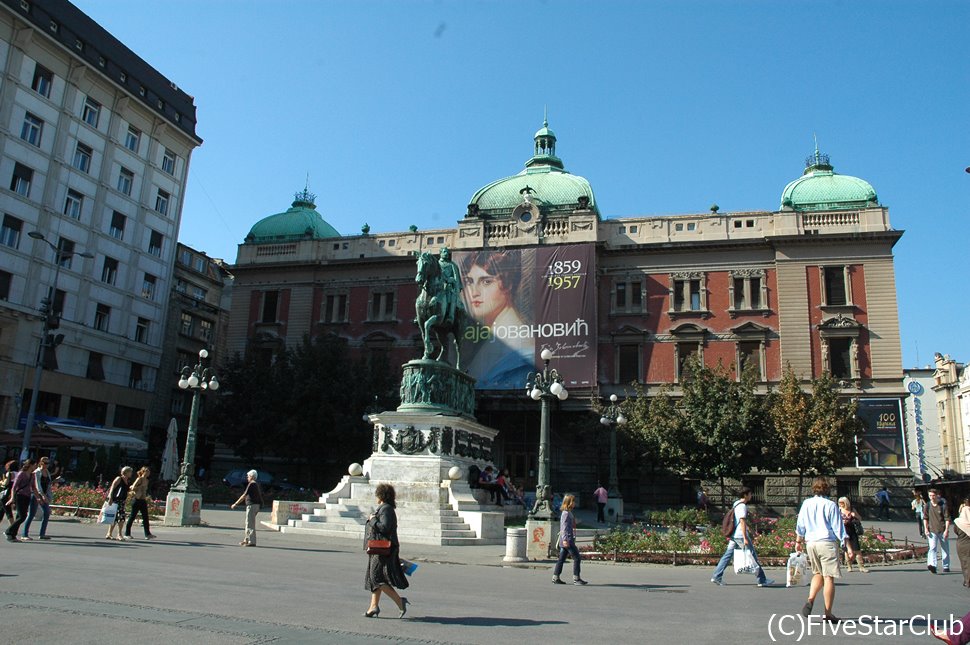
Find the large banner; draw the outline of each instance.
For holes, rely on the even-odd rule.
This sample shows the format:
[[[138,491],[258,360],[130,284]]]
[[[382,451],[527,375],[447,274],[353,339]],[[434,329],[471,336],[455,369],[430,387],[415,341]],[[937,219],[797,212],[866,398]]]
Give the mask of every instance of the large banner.
[[[566,387],[591,387],[595,381],[596,355],[595,251],[592,244],[532,248],[454,252],[453,258],[461,272],[463,302],[469,318],[461,344],[462,368],[477,380],[476,388],[490,390],[524,389],[529,374],[541,366],[540,352],[547,347],[555,353],[550,365],[558,370],[565,380]]]
[[[857,439],[858,447],[857,468],[907,468],[907,453],[902,424],[901,403],[900,399],[859,399],[857,414],[865,426],[864,434]]]

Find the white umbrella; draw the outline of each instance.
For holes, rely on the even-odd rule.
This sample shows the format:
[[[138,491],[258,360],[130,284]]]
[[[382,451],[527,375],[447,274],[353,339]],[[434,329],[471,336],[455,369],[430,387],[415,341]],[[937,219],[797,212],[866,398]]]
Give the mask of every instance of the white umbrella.
[[[162,480],[174,481],[178,478],[179,472],[179,461],[177,445],[177,422],[173,417],[170,421],[167,431],[166,443],[162,459],[160,476]]]

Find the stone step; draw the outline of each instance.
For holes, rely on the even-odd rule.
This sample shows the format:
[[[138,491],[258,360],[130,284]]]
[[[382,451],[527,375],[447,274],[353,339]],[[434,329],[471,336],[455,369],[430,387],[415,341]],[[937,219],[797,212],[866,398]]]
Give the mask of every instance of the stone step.
[[[476,537],[472,534],[468,536],[440,535],[414,535],[400,536],[401,541],[404,549],[409,544],[426,544],[448,546],[472,546],[501,545],[505,544],[505,538],[499,538],[483,540]],[[280,532],[295,535],[304,535],[322,537],[363,539],[363,532],[357,535],[345,531],[320,529],[318,525],[311,528],[296,526],[285,526],[279,527]]]
[[[307,527],[315,525],[324,525],[334,527],[346,527],[346,530],[357,530],[365,526],[365,522],[361,521],[350,521],[346,518],[340,517],[332,517],[316,515],[304,514],[300,520],[290,520],[289,523],[292,526],[294,522],[301,522],[300,526]],[[470,528],[468,524],[457,518],[453,521],[432,523],[420,523],[415,526],[422,527],[415,530],[419,532],[437,529],[448,530],[469,531]],[[404,529],[399,529],[399,534],[400,532]]]

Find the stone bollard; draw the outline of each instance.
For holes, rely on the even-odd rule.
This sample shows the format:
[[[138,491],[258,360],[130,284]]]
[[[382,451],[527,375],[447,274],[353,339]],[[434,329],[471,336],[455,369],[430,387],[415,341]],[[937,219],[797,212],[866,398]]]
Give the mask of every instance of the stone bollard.
[[[523,562],[527,561],[526,554],[526,544],[527,528],[506,528],[506,553],[503,562]]]

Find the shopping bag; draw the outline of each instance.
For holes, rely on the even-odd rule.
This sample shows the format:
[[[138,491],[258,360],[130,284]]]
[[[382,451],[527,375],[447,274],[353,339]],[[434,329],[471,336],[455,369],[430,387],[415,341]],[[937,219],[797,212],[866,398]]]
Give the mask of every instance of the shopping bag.
[[[98,516],[98,522],[101,524],[107,524],[109,525],[114,523],[117,516],[118,507],[117,503],[111,503],[105,502]]]
[[[418,568],[418,564],[402,559],[400,560],[403,572],[410,577],[417,568]]]
[[[735,549],[733,556],[734,569],[736,574],[753,574],[757,572],[758,567],[755,561],[754,554],[748,547],[741,549]]]
[[[808,559],[805,553],[792,552],[789,557],[786,568],[786,587],[791,587],[796,586],[802,583],[806,584],[810,583],[811,577],[808,573]]]

